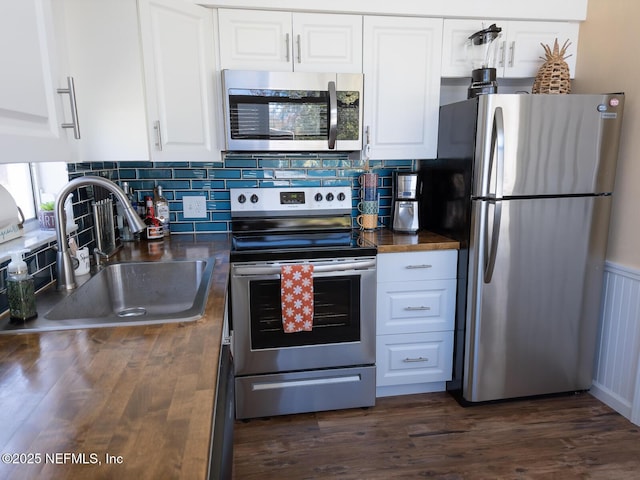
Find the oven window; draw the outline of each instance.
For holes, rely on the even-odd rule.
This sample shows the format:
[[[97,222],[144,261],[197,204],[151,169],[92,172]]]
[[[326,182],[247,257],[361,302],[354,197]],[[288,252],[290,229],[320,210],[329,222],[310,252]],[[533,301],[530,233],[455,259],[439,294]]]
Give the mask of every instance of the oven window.
[[[360,341],[360,275],[346,275],[333,277],[314,277],[314,310],[313,331],[307,332],[283,333],[282,316],[280,296],[280,279],[250,281],[251,346],[253,350],[294,346],[348,342]]]

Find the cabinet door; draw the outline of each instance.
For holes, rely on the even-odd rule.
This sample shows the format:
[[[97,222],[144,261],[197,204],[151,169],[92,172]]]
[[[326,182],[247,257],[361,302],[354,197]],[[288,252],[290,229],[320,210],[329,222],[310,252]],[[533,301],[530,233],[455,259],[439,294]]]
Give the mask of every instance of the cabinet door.
[[[78,113],[82,123],[82,137],[78,144],[80,161],[108,161],[149,160],[142,60],[139,38],[138,14],[135,0],[104,1],[100,0],[64,0],[66,38],[69,58],[69,70],[74,77],[78,95]]]
[[[567,53],[571,55],[566,61],[569,66],[572,78],[575,74],[575,69],[579,27],[578,23],[558,22],[518,21],[482,20],[448,19],[444,21],[443,40],[442,77],[471,77],[472,64],[467,59],[465,44],[468,36],[495,23],[503,29],[496,64],[498,78],[534,78],[543,62],[544,52],[541,43],[547,44],[553,48],[554,41],[557,37],[560,47],[568,39],[571,43]]]
[[[377,293],[377,327],[376,331],[378,335],[405,333],[442,331],[453,330],[454,324],[456,279],[449,280],[439,280],[408,282],[383,282],[378,284]]]
[[[363,66],[365,87],[364,124],[369,133],[368,154],[371,159],[401,159],[432,158],[436,156],[440,82],[442,31],[442,19],[383,17],[366,16],[364,20],[363,39]]]
[[[257,70],[278,71],[291,71],[293,67],[292,50],[293,39],[291,13],[285,12],[225,9],[218,9],[218,15],[221,69]]]
[[[425,383],[451,380],[453,360],[453,331],[446,332],[420,333],[393,335],[382,335],[376,337],[376,386],[406,385],[418,383]]]
[[[213,19],[212,10],[177,0],[139,0],[139,9],[147,104],[147,125],[152,160],[211,161],[218,152],[215,118],[216,107],[219,103],[215,81],[217,77],[215,69]]]
[[[65,161],[71,160],[71,148],[67,133],[61,126],[65,121],[65,111],[68,107],[69,96],[57,94],[57,89],[67,87],[64,75],[64,60],[55,28],[54,15],[54,2],[50,0],[14,0],[0,2],[0,63],[3,71],[0,97],[0,162]]]
[[[445,19],[443,26],[442,69],[442,77],[470,77],[472,69],[471,59],[468,59],[466,44],[469,36],[474,33],[487,28],[494,23],[498,26],[502,27],[503,22],[491,20],[467,19]]]
[[[358,15],[309,14],[293,14],[293,58],[295,71],[349,73],[362,73],[362,17]]]
[[[455,279],[457,272],[457,250],[438,250],[434,251],[402,252],[384,253],[378,255],[378,274],[379,282],[398,281],[412,282],[424,280],[451,279]]]
[[[552,49],[556,37],[561,48],[567,38],[572,44],[568,49],[567,54],[572,56],[566,59],[571,73],[571,78],[575,76],[576,55],[577,51],[579,26],[577,23],[557,22],[537,22],[513,21],[508,23],[508,31],[504,49],[504,71],[503,76],[508,78],[529,77],[535,77],[544,60],[544,50],[540,43],[548,44]]]

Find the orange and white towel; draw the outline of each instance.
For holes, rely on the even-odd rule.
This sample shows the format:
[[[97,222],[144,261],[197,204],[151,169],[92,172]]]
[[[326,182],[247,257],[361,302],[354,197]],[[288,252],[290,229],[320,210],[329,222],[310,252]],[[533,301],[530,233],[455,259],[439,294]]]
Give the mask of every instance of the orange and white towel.
[[[305,264],[299,264],[295,265],[286,265],[281,267],[281,300],[283,328],[285,333],[290,333],[304,331],[311,331],[313,326],[314,305],[313,302],[314,295],[313,288],[313,265]]]

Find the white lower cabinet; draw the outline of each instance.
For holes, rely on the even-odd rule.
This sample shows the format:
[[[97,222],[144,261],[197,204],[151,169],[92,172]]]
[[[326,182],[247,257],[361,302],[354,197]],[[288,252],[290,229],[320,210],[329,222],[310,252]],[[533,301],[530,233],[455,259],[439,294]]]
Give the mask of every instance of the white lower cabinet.
[[[378,255],[376,360],[376,388],[378,397],[403,394],[431,392],[444,390],[446,381],[450,380],[452,372],[454,319],[455,311],[457,251],[453,250],[386,253]]]
[[[377,371],[376,386],[421,384],[451,380],[452,362],[453,330],[450,331],[388,335],[379,335],[376,340],[377,356]]]

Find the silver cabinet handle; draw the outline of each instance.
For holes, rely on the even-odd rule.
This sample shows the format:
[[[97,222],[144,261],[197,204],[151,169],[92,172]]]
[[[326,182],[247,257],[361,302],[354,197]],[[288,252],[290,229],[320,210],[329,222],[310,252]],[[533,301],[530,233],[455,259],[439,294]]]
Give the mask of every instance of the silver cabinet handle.
[[[364,151],[365,159],[368,160],[370,156],[370,148],[371,150],[370,141],[370,136],[371,132],[370,127],[368,124],[365,129],[365,142]]]
[[[430,264],[419,264],[415,265],[408,265],[404,267],[407,269],[421,269],[432,268],[432,265]]]
[[[513,67],[514,66],[515,48],[515,41],[512,41],[510,47],[510,52],[509,67]]]
[[[159,151],[163,151],[163,145],[162,138],[160,121],[156,121],[155,123],[154,121],[154,127],[153,127],[156,133],[156,142],[155,144]]]
[[[297,45],[297,61],[300,65],[301,61],[301,37],[298,33],[296,41]]]
[[[408,357],[404,359],[403,362],[408,363],[424,362],[428,362],[429,360],[429,358],[428,357],[424,357],[410,358]]]
[[[285,36],[285,52],[286,62],[289,62],[290,60],[290,36],[288,32]]]
[[[71,115],[72,119],[71,123],[62,123],[60,128],[70,128],[74,130],[74,139],[80,139],[80,132],[78,116],[77,111],[76,96],[75,91],[74,81],[73,77],[69,76],[67,78],[67,88],[58,88],[57,91],[58,94],[68,94],[70,103]]]
[[[336,83],[333,81],[328,82],[329,100],[329,107],[330,119],[329,126],[328,149],[335,149],[335,144],[337,137],[337,129],[338,115],[337,98]]]
[[[404,310],[409,311],[429,311],[431,308],[427,306],[421,306],[415,307],[407,306],[409,307],[405,307]]]
[[[505,63],[505,56],[506,54],[505,49],[506,45],[506,41],[502,41],[500,47],[500,56],[499,65],[500,67],[504,67]]]

